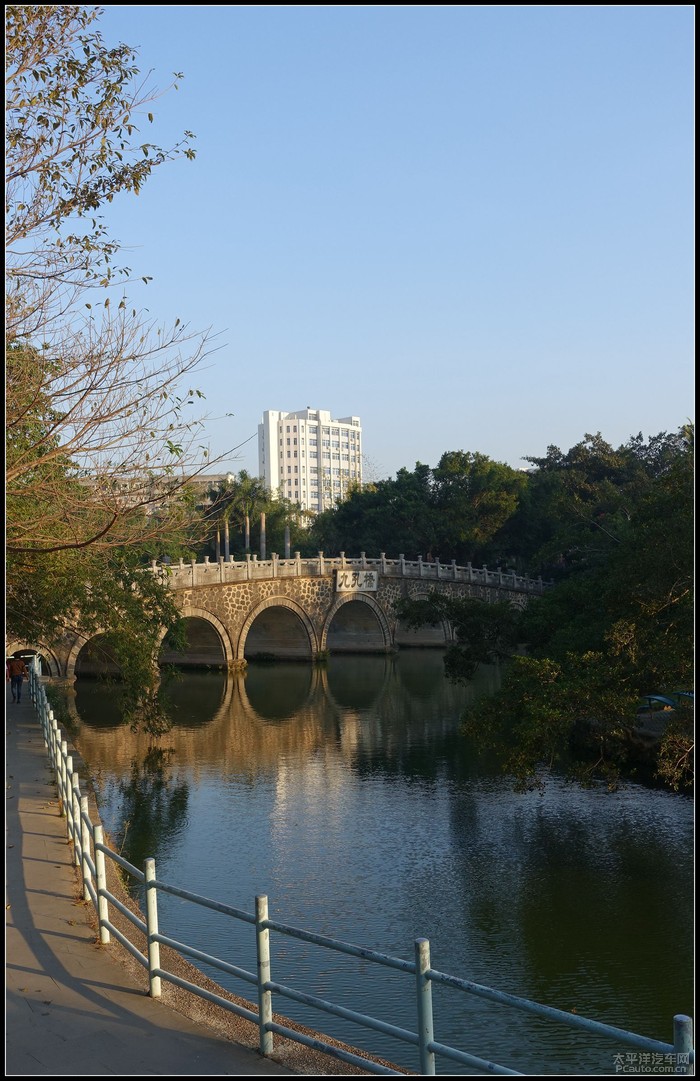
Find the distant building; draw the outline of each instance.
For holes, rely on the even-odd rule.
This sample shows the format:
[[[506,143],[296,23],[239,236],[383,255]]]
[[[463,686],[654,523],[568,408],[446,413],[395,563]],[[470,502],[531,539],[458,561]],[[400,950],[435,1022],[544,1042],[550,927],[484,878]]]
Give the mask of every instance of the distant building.
[[[362,431],[359,417],[353,416],[334,420],[328,411],[307,408],[296,412],[265,411],[258,432],[259,474],[274,495],[281,495],[297,503],[304,509],[318,512],[333,505],[336,499],[345,495],[349,486],[362,484]]]

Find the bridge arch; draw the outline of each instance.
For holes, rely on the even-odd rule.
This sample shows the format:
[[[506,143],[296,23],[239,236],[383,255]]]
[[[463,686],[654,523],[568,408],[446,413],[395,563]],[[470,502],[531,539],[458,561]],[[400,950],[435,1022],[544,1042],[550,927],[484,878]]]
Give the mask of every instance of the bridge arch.
[[[208,610],[185,604],[180,608],[180,615],[182,619],[193,619],[200,620],[210,625],[217,634],[223,655],[223,664],[228,670],[233,664],[235,656],[229,632],[220,619]],[[188,664],[188,659],[183,655],[178,661],[178,655],[174,653],[162,659],[160,663]],[[160,635],[159,646],[161,647],[168,631],[164,627]],[[205,663],[216,663],[213,658],[209,658]],[[190,657],[189,664],[197,662]]]
[[[444,647],[454,640],[454,629],[447,619],[442,618],[435,624],[424,624],[417,628],[413,629],[406,627],[399,619],[395,619],[393,627],[394,633],[394,642],[397,647]],[[410,591],[408,595],[410,600],[428,600],[431,594],[425,590]]]
[[[246,645],[251,628],[256,620],[269,609],[276,608],[283,609],[297,617],[305,630],[308,637],[309,655],[313,658],[319,650],[317,633],[310,618],[302,606],[288,596],[272,596],[261,601],[250,611],[241,628],[238,640],[236,659],[244,662]],[[276,653],[274,641],[270,650],[260,650],[263,652]]]
[[[76,676],[76,665],[79,653],[88,642],[97,637],[104,632],[98,629],[93,635],[77,635],[68,654],[66,662],[66,677],[73,680]]]
[[[43,641],[29,642],[18,640],[11,640],[7,643],[6,656],[10,657],[17,653],[25,655],[29,653],[38,655],[41,662],[42,674],[52,677],[61,677],[61,666],[56,652]]]
[[[358,603],[368,606],[375,615],[383,640],[383,651],[390,652],[393,648],[393,638],[391,628],[383,607],[370,594],[358,593],[341,594],[332,605],[327,614],[322,631],[320,649],[325,650],[329,648],[329,634],[333,620],[341,608],[348,604]],[[359,652],[362,647],[356,647]]]

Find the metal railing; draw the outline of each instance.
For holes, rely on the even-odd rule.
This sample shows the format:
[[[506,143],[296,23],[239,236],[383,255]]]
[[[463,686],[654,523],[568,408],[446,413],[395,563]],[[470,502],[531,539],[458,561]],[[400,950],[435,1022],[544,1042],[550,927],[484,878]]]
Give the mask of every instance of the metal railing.
[[[488,1074],[521,1075],[518,1071],[433,1040],[432,985],[440,984],[475,997],[508,1006],[591,1035],[600,1036],[647,1053],[653,1065],[659,1065],[659,1073],[694,1074],[693,1025],[691,1017],[680,1014],[673,1017],[673,1043],[665,1043],[444,973],[431,966],[429,940],[420,937],[414,941],[414,961],[408,961],[270,919],[267,896],[256,896],[254,912],[247,912],[158,880],[154,858],[146,859],[143,872],[105,845],[102,826],[90,820],[87,795],[81,794],[79,774],[75,772],[67,741],[53,715],[35,665],[30,666],[30,693],[39,717],[50,763],[55,772],[61,814],[65,815],[74,861],[81,872],[84,899],[94,905],[101,944],[109,944],[113,935],[146,970],[150,997],[160,997],[163,979],[254,1023],[259,1029],[259,1050],[264,1056],[273,1053],[274,1033],[376,1074],[402,1074],[401,1069],[394,1069],[276,1022],[273,1016],[273,994],[314,1008],[394,1038],[418,1049],[421,1075],[434,1075],[436,1054]],[[269,938],[272,932],[411,975],[416,1004],[416,1033],[272,980]],[[258,971],[251,972],[161,933],[158,920],[158,893],[172,895],[254,927]],[[254,1011],[188,981],[161,966],[160,945],[256,987],[258,1010]],[[137,916],[107,888],[106,860],[111,860],[146,890],[146,921]],[[110,919],[110,905],[116,909],[145,937],[145,951],[139,949]]]

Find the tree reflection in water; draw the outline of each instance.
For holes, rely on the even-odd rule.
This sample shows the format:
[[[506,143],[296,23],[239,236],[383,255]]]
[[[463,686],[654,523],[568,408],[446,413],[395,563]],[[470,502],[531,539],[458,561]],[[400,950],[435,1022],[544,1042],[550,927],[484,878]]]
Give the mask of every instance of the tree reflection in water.
[[[136,867],[143,868],[144,860],[168,845],[186,824],[190,788],[185,780],[171,776],[170,761],[175,752],[173,748],[150,746],[143,757],[132,757],[129,779],[120,781],[118,786],[123,802],[121,819],[123,826],[118,840],[123,856]]]

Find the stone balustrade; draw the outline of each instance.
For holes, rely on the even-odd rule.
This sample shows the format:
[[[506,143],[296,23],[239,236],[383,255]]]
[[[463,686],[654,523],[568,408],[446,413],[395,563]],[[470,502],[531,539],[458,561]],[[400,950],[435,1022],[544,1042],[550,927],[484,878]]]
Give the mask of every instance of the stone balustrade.
[[[428,562],[420,557],[416,560],[407,560],[403,554],[396,559],[389,559],[382,553],[379,558],[369,558],[362,552],[359,557],[347,558],[343,552],[337,557],[326,557],[322,551],[316,557],[304,558],[297,551],[293,558],[282,558],[273,553],[270,559],[260,560],[255,553],[238,562],[231,556],[227,562],[222,556],[217,563],[206,557],[202,563],[180,559],[178,563],[167,564],[152,560],[151,571],[164,578],[174,590],[204,586],[295,577],[327,577],[337,570],[375,570],[385,577],[404,578],[483,585],[536,595],[542,594],[551,583],[518,575],[515,571],[489,570],[487,566],[476,567],[469,563],[465,566],[458,566],[455,560],[445,563],[435,560]]]

